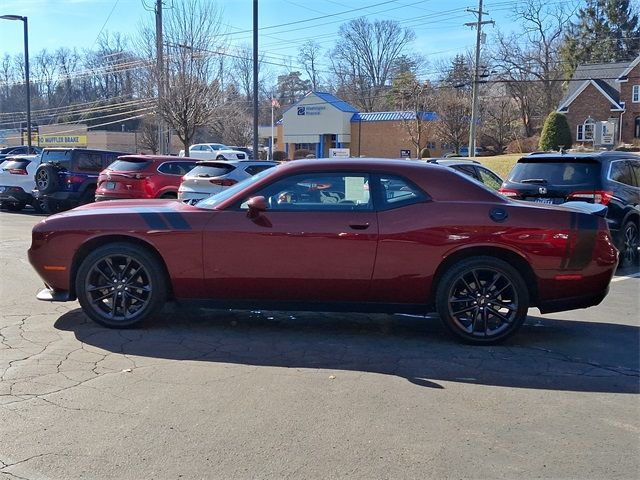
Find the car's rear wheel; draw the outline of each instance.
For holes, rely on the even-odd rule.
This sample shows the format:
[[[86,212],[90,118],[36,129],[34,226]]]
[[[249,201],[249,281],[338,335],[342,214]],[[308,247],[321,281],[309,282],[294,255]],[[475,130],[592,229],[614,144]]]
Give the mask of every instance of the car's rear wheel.
[[[161,199],[177,199],[178,197],[177,193],[175,192],[167,192],[160,196]]]
[[[167,283],[163,269],[155,256],[136,245],[125,243],[115,243],[100,247],[88,255],[81,264],[76,277],[76,289],[78,299],[86,315],[99,324],[112,328],[129,328],[137,325],[156,314],[163,307],[167,293]]]
[[[35,212],[40,214],[41,213],[48,213],[46,201],[42,199],[36,199],[34,198],[31,203],[32,206]]]
[[[222,155],[218,155],[216,158],[216,160],[226,160],[226,158]]]
[[[437,310],[443,322],[449,331],[466,342],[474,344],[489,344],[501,341],[513,334],[520,328],[526,317],[529,304],[529,293],[525,282],[516,269],[508,263],[497,258],[481,256],[462,260],[451,267],[444,273],[437,286],[436,299]]]
[[[631,219],[625,223],[622,232],[622,236],[620,250],[620,266],[624,267],[637,264],[640,256],[638,250],[640,242],[640,238],[637,221],[636,219]]]

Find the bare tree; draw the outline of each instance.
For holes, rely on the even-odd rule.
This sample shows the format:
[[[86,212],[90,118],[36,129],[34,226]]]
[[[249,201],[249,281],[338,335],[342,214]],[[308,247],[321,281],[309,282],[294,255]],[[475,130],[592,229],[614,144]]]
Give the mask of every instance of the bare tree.
[[[395,80],[391,90],[391,99],[395,108],[407,113],[402,116],[401,122],[403,130],[415,148],[416,152],[416,157],[419,158],[420,152],[425,146],[433,132],[433,121],[427,117],[427,112],[430,107],[432,108],[435,95],[432,85],[428,82],[419,82],[412,73],[408,72],[399,75]]]
[[[331,53],[330,57],[333,72],[338,83],[337,90],[361,109],[365,111],[373,111],[385,102],[384,91],[388,86],[397,61],[401,56],[410,42],[414,40],[415,34],[412,30],[401,27],[397,21],[387,20],[375,20],[371,22],[365,17],[361,17],[340,26],[339,33],[340,38]]]
[[[480,107],[480,117],[482,120],[480,127],[480,135],[482,139],[482,145],[494,146],[496,153],[501,153],[510,142],[516,139],[520,130],[519,113],[516,101],[508,95],[504,94],[493,94],[489,91],[482,99]],[[495,85],[494,88],[502,89],[504,85]]]
[[[166,91],[159,105],[159,113],[174,131],[184,146],[185,153],[188,157],[188,148],[198,128],[205,126],[214,118],[217,109],[222,102],[223,96],[217,81],[212,80],[217,76],[216,62],[214,58],[223,42],[222,21],[220,13],[212,3],[202,0],[186,0],[175,4],[173,9],[169,10],[165,23],[165,34],[169,47],[166,57],[167,68],[166,81]]]
[[[436,122],[436,129],[440,140],[450,145],[458,153],[461,146],[467,144],[469,136],[469,120],[471,113],[470,108],[471,102],[470,96],[465,92],[458,89],[446,87],[440,87],[438,91],[435,102],[438,118]]]
[[[497,36],[493,57],[494,66],[500,71],[498,79],[506,82],[512,96],[519,104],[521,120],[528,136],[533,134],[538,125],[533,120],[542,119],[557,107],[562,95],[563,70],[559,64],[560,47],[573,12],[567,9],[564,4],[550,4],[544,0],[527,0],[523,5],[517,4],[515,11],[515,17],[522,27],[517,34],[505,35],[499,32]]]
[[[139,146],[143,149],[149,150],[151,153],[156,154],[159,150],[158,138],[157,121],[154,116],[149,116],[142,121],[138,130],[137,130]]]
[[[313,40],[309,40],[300,47],[299,52],[298,59],[309,79],[310,85],[314,91],[319,89],[321,80],[318,62],[321,56],[321,48],[319,44]]]

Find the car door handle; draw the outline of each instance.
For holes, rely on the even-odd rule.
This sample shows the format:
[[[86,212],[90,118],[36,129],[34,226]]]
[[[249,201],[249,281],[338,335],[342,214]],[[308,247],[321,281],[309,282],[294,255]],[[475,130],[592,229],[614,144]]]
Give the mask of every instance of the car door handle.
[[[369,223],[360,224],[353,223],[349,224],[349,227],[355,230],[363,230],[367,229],[370,225]]]

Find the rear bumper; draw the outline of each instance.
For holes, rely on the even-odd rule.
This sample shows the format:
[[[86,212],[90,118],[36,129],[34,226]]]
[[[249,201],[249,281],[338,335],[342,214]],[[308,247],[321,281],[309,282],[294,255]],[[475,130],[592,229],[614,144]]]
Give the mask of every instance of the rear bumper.
[[[609,292],[609,285],[603,291],[593,294],[584,295],[544,301],[539,303],[538,308],[542,314],[592,307],[591,306],[599,305]]]
[[[15,203],[33,203],[33,196],[29,193],[28,193],[23,190],[18,191],[2,192],[0,194],[0,201],[4,202]],[[7,188],[13,188],[11,187],[4,187]]]
[[[100,201],[117,200],[145,199],[153,198],[143,195],[145,194],[116,195],[112,194],[100,193],[96,192],[95,197],[96,202]]]

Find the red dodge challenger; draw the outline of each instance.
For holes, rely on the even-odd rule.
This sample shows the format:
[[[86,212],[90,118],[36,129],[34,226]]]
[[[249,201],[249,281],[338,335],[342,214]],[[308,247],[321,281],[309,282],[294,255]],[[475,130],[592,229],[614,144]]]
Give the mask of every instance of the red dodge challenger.
[[[374,159],[294,161],[263,172],[193,206],[170,200],[126,200],[90,204],[47,218],[33,228],[30,261],[47,286],[37,295],[40,300],[67,301],[78,299],[86,315],[106,327],[131,327],[154,315],[168,299],[205,299],[220,307],[233,308],[410,313],[438,312],[449,331],[471,344],[499,342],[518,330],[532,305],[543,313],[595,306],[605,297],[618,260],[604,216],[606,207],[577,203],[559,207],[513,201],[446,167],[409,161]]]

